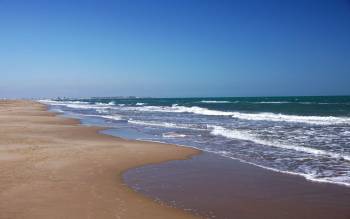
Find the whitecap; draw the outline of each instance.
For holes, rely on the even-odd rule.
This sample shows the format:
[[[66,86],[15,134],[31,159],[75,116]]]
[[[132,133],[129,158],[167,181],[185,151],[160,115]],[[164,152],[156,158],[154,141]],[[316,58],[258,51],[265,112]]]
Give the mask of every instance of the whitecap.
[[[182,134],[174,132],[166,132],[168,133],[164,133],[161,135],[165,138],[183,138],[187,136],[184,134]]]
[[[130,122],[128,123],[134,124],[146,126],[155,126],[168,128],[185,129],[200,130],[204,130],[206,129],[202,129],[192,126],[194,125],[186,124],[179,124],[167,122],[150,121],[146,121],[134,120],[131,119],[127,121]]]
[[[343,159],[349,161],[350,161],[350,155],[340,154],[323,150],[308,147],[293,145],[288,145],[277,141],[260,139],[260,138],[246,131],[242,130],[234,130],[225,128],[220,126],[212,125],[207,125],[209,126],[207,127],[211,129],[211,134],[213,135],[226,137],[227,138],[248,141],[267,146],[275,147],[280,148],[302,152],[310,154],[317,156],[324,156],[331,157],[337,159]]]
[[[203,100],[199,102],[204,103],[230,103],[230,101],[222,101],[208,100]]]
[[[118,120],[123,120],[123,117],[120,115],[114,114],[112,115],[104,115],[100,116],[102,115],[98,116],[104,118],[114,120],[120,121]]]
[[[350,117],[319,116],[307,116],[291,115],[272,113],[248,113],[236,112],[213,110],[209,109],[195,106],[189,107],[174,105],[170,107],[168,106],[155,106],[133,107],[125,107],[124,110],[130,110],[150,112],[158,112],[181,113],[190,113],[202,115],[215,116],[230,116],[233,118],[243,120],[265,121],[280,122],[303,123],[318,125],[327,125],[346,124],[350,124]]]

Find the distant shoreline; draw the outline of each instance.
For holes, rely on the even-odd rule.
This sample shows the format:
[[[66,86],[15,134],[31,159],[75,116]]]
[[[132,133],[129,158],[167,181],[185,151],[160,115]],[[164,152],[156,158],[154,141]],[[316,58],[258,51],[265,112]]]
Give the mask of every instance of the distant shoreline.
[[[346,97],[350,96],[350,94],[340,94],[338,95],[283,95],[281,96],[275,95],[269,96],[271,95],[263,96],[192,96],[184,97],[186,96],[174,97],[167,97],[145,96],[113,96],[81,97],[61,97],[33,98],[27,98],[33,100],[46,99],[64,100],[79,99],[85,100],[90,99],[103,99],[107,100],[112,99],[176,99],[180,98],[187,99],[215,99],[236,98],[277,98],[290,97],[288,98],[297,97]]]

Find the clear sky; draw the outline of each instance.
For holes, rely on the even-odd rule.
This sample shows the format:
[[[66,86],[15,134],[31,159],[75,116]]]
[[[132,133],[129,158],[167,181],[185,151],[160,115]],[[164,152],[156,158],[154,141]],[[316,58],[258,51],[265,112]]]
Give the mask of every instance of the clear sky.
[[[91,1],[85,0],[32,1],[0,0],[0,97],[49,97],[64,96],[77,97],[126,95],[172,97],[210,96],[323,95],[350,94],[350,0],[166,0],[116,0],[112,1],[102,0]]]

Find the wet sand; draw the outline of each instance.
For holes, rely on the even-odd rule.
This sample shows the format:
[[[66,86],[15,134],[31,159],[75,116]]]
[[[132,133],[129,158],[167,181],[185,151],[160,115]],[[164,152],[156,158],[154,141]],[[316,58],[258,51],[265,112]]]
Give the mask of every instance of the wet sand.
[[[204,153],[189,160],[179,161],[172,161],[160,164],[146,166],[130,170],[124,174],[124,180],[136,190],[150,197],[160,200],[169,204],[210,218],[265,219],[350,219],[350,188],[333,184],[317,183],[306,180],[302,177],[274,172],[228,158],[209,153]]]
[[[185,159],[200,152],[196,150],[177,146],[126,140],[100,134],[101,128],[81,126],[78,120],[62,118],[48,112],[44,105],[29,101],[8,101],[2,100],[0,104],[0,219],[17,218],[35,219],[44,218],[151,218],[193,218],[194,216],[181,210],[162,205],[133,191],[122,182],[121,175],[127,169],[147,164],[177,159]]]

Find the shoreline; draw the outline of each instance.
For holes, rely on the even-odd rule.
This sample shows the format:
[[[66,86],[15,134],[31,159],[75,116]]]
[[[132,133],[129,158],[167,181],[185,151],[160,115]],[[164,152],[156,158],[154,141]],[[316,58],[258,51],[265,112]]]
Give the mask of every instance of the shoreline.
[[[154,163],[150,163],[139,166],[133,167],[124,171],[125,172],[131,170],[129,169],[137,168],[147,165],[155,165],[164,163],[170,161],[176,161],[187,160],[193,158],[193,156],[197,156],[208,151],[204,151],[199,148],[192,146],[176,144],[172,144],[164,142],[158,141],[148,140],[136,139],[132,139],[125,137],[104,133],[102,132],[107,131],[113,129],[113,128],[100,126],[88,125],[87,126],[81,123],[81,119],[76,118],[72,118],[68,116],[65,116],[64,112],[51,112],[49,109],[49,105],[44,104],[39,102],[39,104],[41,104],[46,107],[46,109],[49,113],[53,113],[56,117],[62,115],[62,118],[67,119],[76,120],[77,124],[82,126],[85,127],[92,127],[99,128],[99,130],[95,133],[102,135],[110,136],[119,139],[126,141],[134,141],[144,143],[152,143],[165,145],[169,146],[182,147],[198,151],[194,154],[189,155],[182,159],[172,159],[158,162]],[[247,164],[253,165],[255,164],[248,163]],[[239,160],[239,161],[244,163],[243,161]],[[229,158],[232,159],[234,158]]]
[[[198,150],[198,154],[192,155],[185,159],[179,159],[181,160],[185,160],[192,159],[194,155],[195,156],[199,156],[204,153],[211,153],[217,156],[218,156],[233,160],[235,162],[239,162],[245,165],[247,165],[259,168],[279,174],[290,176],[298,177],[310,183],[321,184],[327,184],[333,186],[338,186],[348,188],[350,189],[350,185],[345,183],[336,182],[332,182],[324,180],[317,180],[310,178],[308,178],[306,174],[303,174],[286,171],[278,170],[276,169],[263,166],[239,159],[240,158],[235,158],[219,154],[211,151],[203,150],[197,147],[193,146],[177,144],[170,144],[165,142],[152,140],[132,139],[125,137],[123,137],[116,135],[105,133],[102,131],[114,129],[112,128],[106,128],[101,131],[102,134],[113,136],[119,138],[126,140],[145,142],[152,143],[171,145],[175,145],[175,146],[188,148]],[[160,164],[169,161],[163,161],[165,162],[156,163],[156,164]]]
[[[209,218],[238,218],[243,219],[278,218],[292,219],[299,218],[346,219],[350,218],[350,188],[332,184],[311,182],[299,176],[284,174],[264,169],[235,160],[210,153],[205,152],[188,160],[178,161],[170,161],[155,165],[149,165],[129,170],[124,176],[125,181],[135,190],[151,198],[165,202],[169,205]]]
[[[266,201],[268,210],[263,211],[252,202],[249,204],[236,200],[235,196],[241,196],[241,192],[229,187],[221,182],[225,174],[214,175],[222,170],[219,169],[210,169],[212,165],[216,163],[213,159],[203,162],[206,158],[208,153],[192,146],[175,144],[177,146],[200,150],[202,155],[194,156],[182,161],[167,161],[129,169],[122,173],[125,183],[135,191],[159,203],[186,211],[198,216],[224,218],[230,218],[233,216],[240,218],[260,218],[261,215],[271,218],[279,218],[286,215],[290,218],[305,218],[305,215],[301,214],[296,215],[285,209],[285,206],[281,206],[285,212],[282,212],[277,208],[269,206],[269,201]],[[291,205],[297,211],[302,210],[308,212],[308,210],[292,202],[299,198],[298,193],[308,197],[308,190],[323,192],[321,188],[325,188],[326,195],[319,195],[320,199],[324,199],[328,201],[328,206],[323,203],[318,203],[322,206],[327,209],[343,212],[338,214],[331,214],[314,210],[316,213],[308,213],[308,216],[313,215],[318,218],[347,218],[348,214],[344,213],[344,207],[334,207],[335,203],[342,204],[334,200],[334,195],[338,194],[341,200],[350,201],[338,191],[345,191],[349,198],[350,192],[345,185],[328,182],[321,182],[307,179],[305,176],[277,171],[262,167],[254,164],[229,157],[225,157],[228,162],[219,162],[224,169],[230,169],[228,166],[239,166],[247,170],[253,174],[243,174],[247,185],[252,180],[256,180],[254,174],[269,176],[270,183],[276,185],[282,192],[284,188],[290,189],[283,181],[288,181],[303,185],[294,187],[291,192],[280,193],[294,196],[287,205]],[[106,128],[107,132],[101,133],[125,139],[151,143],[169,144],[165,142],[137,139],[135,133],[127,131],[120,132],[110,128]],[[248,191],[252,188],[246,188],[238,183],[236,183],[237,171],[235,173],[229,173],[230,183],[234,187],[239,187],[248,194],[244,199],[251,200],[262,199],[260,191],[253,193]],[[209,190],[197,190],[192,188],[202,187],[200,182],[207,182],[212,185],[211,179],[207,176],[218,177],[219,188],[212,186]],[[206,168],[200,168],[196,170],[194,176],[185,172],[181,172],[181,169],[193,169],[197,164],[199,159]],[[247,212],[238,213],[223,209],[219,204],[227,209],[235,209],[241,211],[235,207],[229,205],[232,203],[250,210]],[[257,190],[270,191],[264,196],[270,196],[270,193],[276,196],[274,189],[267,185]],[[221,200],[216,200],[212,197],[229,194],[232,198]],[[181,186],[183,189],[175,191],[163,191],[164,186],[175,189]],[[87,126],[95,124],[81,118],[77,118]],[[135,173],[141,168],[145,173],[142,178]],[[166,175],[169,170],[176,172],[176,177]],[[167,167],[159,172],[152,172],[152,168],[157,168],[161,169]],[[313,210],[318,208],[307,202],[304,204],[310,206]],[[191,199],[191,197],[200,196],[200,201]],[[214,160],[222,160],[219,155],[214,153],[217,158]],[[250,185],[256,189],[260,185]],[[158,186],[149,188],[150,184]],[[193,189],[196,193],[189,194]],[[227,190],[225,194],[222,194],[223,190]],[[260,210],[259,214],[253,213]],[[232,171],[235,172],[235,168],[231,168]],[[280,183],[275,184],[274,180]],[[136,184],[132,181],[136,179]],[[238,176],[243,175],[239,173]]]
[[[95,127],[85,127],[81,125],[78,119],[64,118],[60,117],[55,113],[47,111],[47,106],[33,101],[17,101],[1,100],[0,105],[1,136],[0,151],[0,170],[2,176],[0,180],[0,218],[116,218],[195,218],[195,216],[182,210],[159,204],[126,186],[122,179],[123,173],[130,169],[150,164],[155,164],[167,161],[187,159],[201,152],[197,150],[175,145],[127,140],[101,133],[105,128]]]
[[[227,113],[235,113],[235,104],[226,109],[215,111],[215,116],[208,116],[205,110],[221,109],[222,105],[203,106],[199,104],[200,100],[194,100],[183,102],[182,106],[173,105],[177,101],[185,101],[179,97],[176,101],[159,100],[153,103],[146,100],[140,101],[146,106],[142,106],[137,102],[133,100],[108,102],[104,100],[87,100],[62,102],[51,100],[44,100],[40,101],[49,105],[51,110],[63,112],[67,117],[79,118],[83,124],[109,127],[116,132],[115,136],[124,136],[128,139],[139,140],[150,139],[156,142],[167,143],[194,148],[239,160],[243,162],[276,172],[301,176],[311,181],[335,184],[343,186],[349,186],[348,175],[345,170],[349,168],[346,139],[348,126],[339,124],[332,126],[333,117],[324,117],[315,112],[315,115],[319,115],[318,120],[326,122],[328,124],[314,126],[312,122],[313,116],[306,116],[302,122],[298,115],[289,122],[281,124],[277,132],[273,132],[276,118],[263,118],[264,114],[253,112],[245,115],[252,115],[252,123],[249,119],[239,118],[237,123],[231,121],[231,116],[218,116]],[[339,135],[334,133],[334,129],[339,129]],[[289,129],[295,130],[290,134],[286,134]],[[260,125],[267,128],[262,130],[258,129]],[[208,124],[201,122],[203,119],[208,120]],[[271,115],[277,116],[271,108]],[[166,106],[162,106],[162,101],[166,102]],[[286,112],[285,116],[294,116]],[[330,149],[331,145],[335,145],[335,149]],[[278,124],[286,120],[282,118]],[[315,136],[324,136],[319,138]]]

